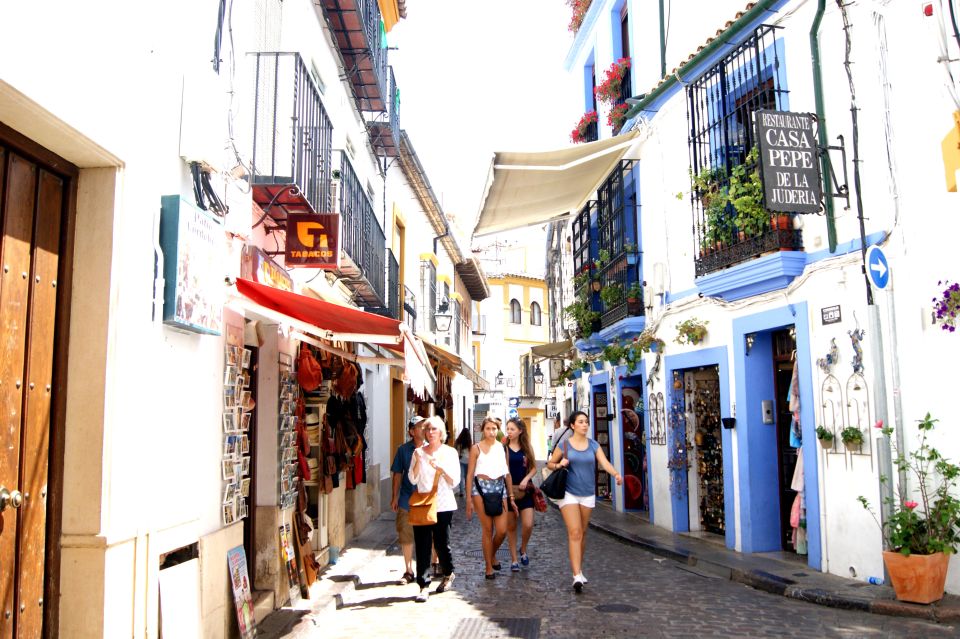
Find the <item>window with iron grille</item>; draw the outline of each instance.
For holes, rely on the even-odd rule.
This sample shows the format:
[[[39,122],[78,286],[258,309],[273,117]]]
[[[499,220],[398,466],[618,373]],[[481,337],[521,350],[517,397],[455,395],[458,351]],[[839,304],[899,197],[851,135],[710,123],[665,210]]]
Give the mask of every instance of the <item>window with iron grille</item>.
[[[747,162],[751,149],[756,145],[754,115],[757,109],[788,110],[783,43],[777,36],[778,27],[762,25],[721,60],[687,87],[689,134],[690,170],[695,179],[691,194],[696,246],[696,272],[698,276],[750,259],[763,252],[780,248],[801,250],[799,230],[775,228],[776,224],[769,222],[752,231],[736,226],[737,211],[724,199],[713,194],[727,194],[733,169]]]
[[[435,316],[437,304],[436,268],[431,260],[422,260],[420,263],[420,305],[417,315],[420,319],[420,329],[436,333]]]
[[[453,344],[454,352],[460,354],[461,334],[464,329],[463,322],[461,315],[461,306],[459,301],[453,300],[451,309],[453,317],[451,330],[453,334]]]

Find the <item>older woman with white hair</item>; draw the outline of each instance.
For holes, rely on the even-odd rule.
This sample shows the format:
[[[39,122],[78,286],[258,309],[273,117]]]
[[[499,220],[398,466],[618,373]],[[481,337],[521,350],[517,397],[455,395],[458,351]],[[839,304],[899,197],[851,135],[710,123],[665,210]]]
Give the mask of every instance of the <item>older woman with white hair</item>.
[[[416,450],[408,475],[409,479],[419,493],[428,493],[433,490],[434,482],[439,472],[436,497],[437,521],[434,525],[413,525],[415,546],[417,579],[421,591],[416,599],[419,603],[427,601],[431,578],[430,573],[432,549],[436,549],[443,578],[435,592],[440,593],[449,588],[455,577],[449,542],[449,534],[453,513],[457,508],[457,502],[453,491],[460,483],[460,470],[459,455],[454,448],[445,444],[447,433],[443,420],[436,416],[425,419],[425,445]]]

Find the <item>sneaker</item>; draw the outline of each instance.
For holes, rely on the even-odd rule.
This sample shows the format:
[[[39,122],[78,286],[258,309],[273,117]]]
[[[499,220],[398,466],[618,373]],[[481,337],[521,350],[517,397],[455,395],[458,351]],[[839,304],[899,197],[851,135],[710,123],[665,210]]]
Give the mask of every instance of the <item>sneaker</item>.
[[[580,575],[576,575],[573,580],[573,588],[576,593],[582,593],[583,589],[584,583],[583,577]]]
[[[436,594],[442,593],[449,589],[453,582],[456,576],[454,572],[449,575],[444,577],[441,582],[438,586],[435,591]]]
[[[588,579],[586,578],[582,572],[578,574],[583,583],[586,584],[588,583]]]
[[[399,581],[400,585],[406,585],[415,582],[416,578],[413,574],[409,572],[405,572]]]
[[[512,562],[510,568],[511,572],[520,572],[520,564],[515,562],[513,564]]]
[[[521,553],[520,556],[520,561],[521,565],[525,567],[529,566],[529,559],[527,554],[525,553]]]
[[[420,603],[427,602],[429,595],[428,589],[425,587],[421,588],[419,593],[416,597],[415,601]]]

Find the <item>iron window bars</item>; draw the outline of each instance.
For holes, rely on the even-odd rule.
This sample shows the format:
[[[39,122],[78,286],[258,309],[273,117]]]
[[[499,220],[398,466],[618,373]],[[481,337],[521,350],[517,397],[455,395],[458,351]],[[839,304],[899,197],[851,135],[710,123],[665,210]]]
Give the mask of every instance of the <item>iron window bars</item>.
[[[421,300],[420,311],[416,316],[422,318],[420,325],[421,329],[436,333],[435,315],[437,306],[437,285],[436,268],[431,260],[421,260],[420,265],[420,272]]]
[[[782,42],[776,39],[777,26],[762,25],[687,88],[690,166],[692,176],[705,176],[717,192],[729,188],[729,176],[735,167],[745,162],[750,151],[755,145],[754,112],[759,109],[786,110],[787,94],[784,68],[782,62]],[[790,224],[777,225],[773,219],[750,237],[735,225],[736,211],[729,204],[721,210],[708,208],[703,201],[704,193],[697,193],[692,187],[690,196],[693,218],[697,277],[747,260],[773,249],[802,250],[801,234]]]
[[[607,302],[601,301],[601,326],[607,327],[628,316],[631,312],[636,315],[643,314],[643,303],[632,308],[628,306],[626,294],[629,288],[639,281],[639,271],[637,245],[637,185],[633,169],[635,161],[621,159],[598,189],[597,225],[598,229],[598,256],[605,251],[610,258],[601,267],[599,273],[601,288],[619,287],[620,295],[618,299]]]

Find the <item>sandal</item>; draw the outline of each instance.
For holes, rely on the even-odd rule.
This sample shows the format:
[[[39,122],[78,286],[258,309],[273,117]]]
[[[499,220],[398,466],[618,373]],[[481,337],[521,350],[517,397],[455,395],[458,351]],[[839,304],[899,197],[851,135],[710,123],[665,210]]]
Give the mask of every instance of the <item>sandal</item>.
[[[409,572],[405,572],[399,581],[400,585],[406,585],[412,583],[416,580],[415,576]]]
[[[488,574],[485,574],[485,579],[491,580],[496,578],[496,573],[492,573]]]
[[[498,562],[499,563],[492,564],[492,568],[496,571],[500,571],[502,568],[502,564]]]

